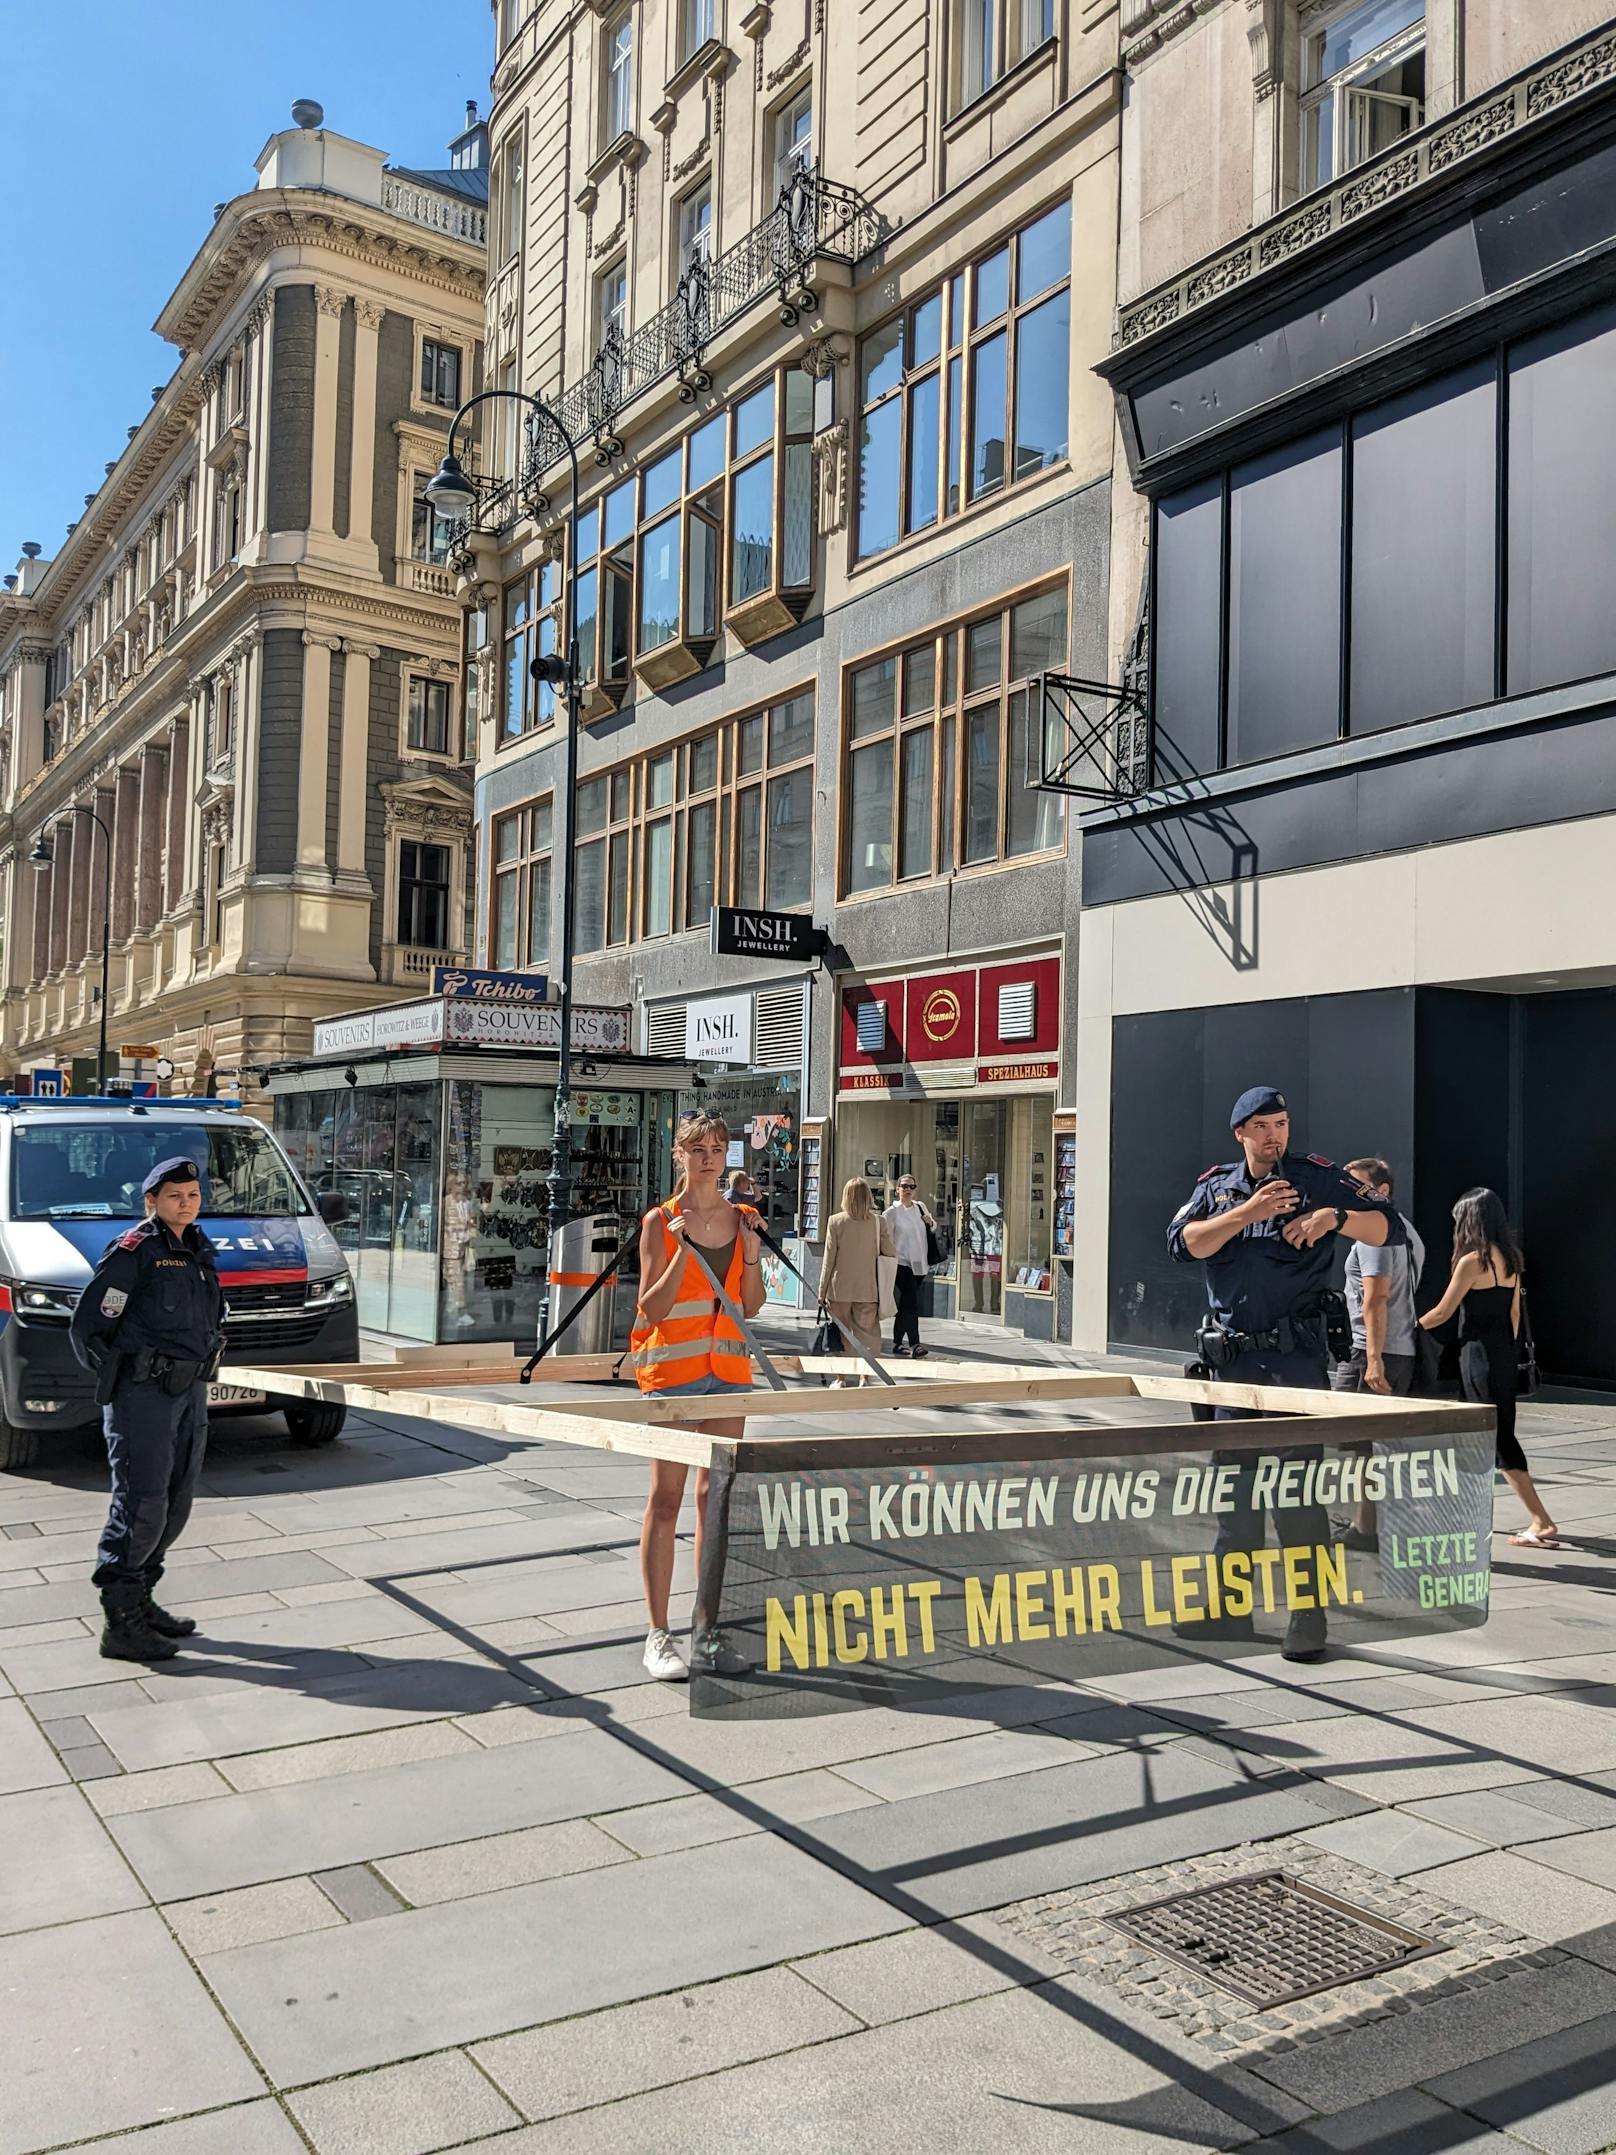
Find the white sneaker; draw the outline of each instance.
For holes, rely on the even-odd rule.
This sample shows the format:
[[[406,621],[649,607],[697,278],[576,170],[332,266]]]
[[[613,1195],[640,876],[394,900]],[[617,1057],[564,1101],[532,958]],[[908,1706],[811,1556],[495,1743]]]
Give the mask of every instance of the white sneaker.
[[[653,1629],[648,1633],[643,1656],[643,1666],[654,1679],[670,1682],[688,1681],[689,1669],[666,1629]]]

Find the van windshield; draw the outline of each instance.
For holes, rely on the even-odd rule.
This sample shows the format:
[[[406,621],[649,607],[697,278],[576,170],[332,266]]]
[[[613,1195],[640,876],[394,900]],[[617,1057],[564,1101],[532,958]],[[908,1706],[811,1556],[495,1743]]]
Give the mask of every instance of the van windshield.
[[[14,1128],[11,1141],[13,1219],[139,1218],[144,1210],[141,1183],[154,1165],[177,1156],[195,1159],[202,1175],[202,1214],[214,1218],[275,1218],[308,1215],[310,1204],[274,1143],[257,1124],[245,1121],[238,1127],[205,1126],[143,1117],[110,1125],[93,1123],[30,1124]]]

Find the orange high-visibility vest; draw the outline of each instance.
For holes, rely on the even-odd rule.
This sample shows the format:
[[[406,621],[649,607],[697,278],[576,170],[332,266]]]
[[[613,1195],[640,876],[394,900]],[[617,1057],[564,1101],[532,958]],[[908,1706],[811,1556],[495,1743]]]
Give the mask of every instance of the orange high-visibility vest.
[[[643,1392],[653,1393],[692,1383],[709,1374],[735,1386],[751,1386],[751,1359],[738,1326],[715,1301],[711,1282],[698,1260],[687,1251],[676,1301],[663,1319],[652,1324],[641,1311],[630,1342],[637,1383]],[[738,1234],[723,1287],[730,1300],[740,1306],[745,1266]],[[670,1261],[675,1242],[665,1223],[680,1208],[676,1199],[644,1216],[660,1221]],[[761,1222],[749,1206],[735,1207],[754,1227]]]

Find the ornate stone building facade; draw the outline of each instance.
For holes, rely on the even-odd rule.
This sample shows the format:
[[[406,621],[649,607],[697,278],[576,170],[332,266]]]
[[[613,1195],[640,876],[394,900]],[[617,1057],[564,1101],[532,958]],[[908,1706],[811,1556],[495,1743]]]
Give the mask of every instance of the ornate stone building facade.
[[[5,920],[0,1070],[60,1067],[95,1050],[110,839],[110,1045],[154,1045],[174,1062],[176,1090],[218,1086],[262,1107],[255,1070],[308,1049],[312,1019],[336,1009],[418,991],[435,963],[465,960],[474,872],[460,612],[453,600],[444,529],[421,499],[455,407],[479,380],[485,261],[486,136],[472,111],[442,170],[388,168],[383,153],[325,129],[318,106],[304,105],[258,157],[258,186],[217,209],[211,231],[154,325],[182,356],[52,557],[30,543],[0,602],[0,906]]]
[[[635,1005],[643,1045],[681,1054],[722,1030],[738,1072],[709,1092],[745,1139],[776,1227],[816,1243],[844,1176],[865,1172],[883,1195],[912,1170],[955,1251],[936,1301],[1049,1334],[1069,1285],[1054,1259],[1055,1131],[1064,1127],[1076,882],[1060,800],[1035,790],[1031,680],[1044,666],[1095,674],[1103,662],[1113,413],[1091,369],[1107,348],[1113,312],[1119,85],[1113,0],[500,0],[494,11],[487,378],[552,400],[583,458],[578,559],[566,562],[567,467],[554,435],[496,407],[484,432],[483,467],[495,483],[463,558],[482,675],[476,809],[487,862],[476,940],[486,964],[552,965],[562,875],[577,881],[580,996]],[[832,937],[831,970],[713,954],[708,934],[715,904],[809,912]],[[568,568],[578,583],[586,680],[575,822],[565,822],[562,712],[529,667],[561,639]]]

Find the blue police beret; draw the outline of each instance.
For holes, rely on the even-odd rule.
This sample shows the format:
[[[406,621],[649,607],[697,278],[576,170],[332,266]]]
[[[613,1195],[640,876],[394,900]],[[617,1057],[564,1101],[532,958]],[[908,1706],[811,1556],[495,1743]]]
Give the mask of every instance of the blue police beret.
[[[145,1178],[142,1187],[142,1195],[154,1194],[165,1184],[173,1182],[200,1182],[200,1177],[196,1161],[189,1157],[174,1157],[155,1165]]]
[[[1236,1130],[1247,1118],[1278,1112],[1288,1112],[1286,1098],[1277,1089],[1267,1086],[1249,1088],[1237,1100],[1231,1112],[1230,1127]]]

